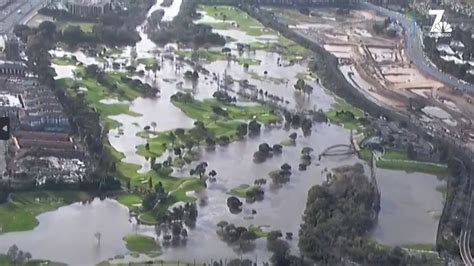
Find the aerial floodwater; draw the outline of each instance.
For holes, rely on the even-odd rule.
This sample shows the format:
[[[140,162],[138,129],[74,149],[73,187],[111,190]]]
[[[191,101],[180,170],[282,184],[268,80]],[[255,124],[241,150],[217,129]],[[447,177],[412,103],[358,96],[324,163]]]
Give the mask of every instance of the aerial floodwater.
[[[217,171],[217,181],[209,183],[206,189],[186,194],[197,199],[198,213],[196,224],[190,231],[186,245],[162,248],[162,253],[158,258],[167,261],[208,261],[229,258],[247,258],[260,261],[268,261],[271,255],[267,249],[265,238],[256,239],[254,250],[244,253],[224,243],[216,233],[218,222],[223,221],[246,227],[258,227],[265,231],[276,230],[293,233],[294,237],[289,241],[293,254],[298,254],[298,234],[306,204],[309,187],[326,181],[328,171],[339,166],[361,163],[369,174],[368,163],[354,155],[330,156],[314,159],[306,171],[298,171],[302,147],[311,147],[316,156],[329,147],[340,144],[350,145],[352,135],[351,130],[332,123],[314,123],[309,135],[305,136],[299,131],[295,142],[288,145],[290,134],[295,131],[278,124],[263,127],[260,135],[233,142],[226,146],[218,146],[212,151],[199,147],[200,161],[207,162],[208,168]],[[100,103],[106,105],[127,105],[129,112],[107,117],[121,124],[108,132],[108,141],[113,148],[123,155],[122,161],[136,166],[138,173],[147,173],[151,168],[150,159],[136,151],[149,140],[142,135],[144,127],[155,124],[152,129],[158,133],[179,128],[191,129],[195,121],[170,101],[170,97],[178,92],[191,92],[197,100],[211,99],[218,85],[211,75],[202,75],[196,83],[183,79],[183,73],[194,68],[183,62],[178,62],[176,56],[192,52],[172,45],[159,47],[149,39],[144,29],[145,22],[138,28],[141,39],[134,48],[127,47],[107,58],[93,58],[80,51],[73,52],[61,50],[51,51],[53,57],[74,56],[84,65],[97,64],[109,71],[113,62],[130,62],[133,49],[137,54],[137,61],[155,56],[158,52],[169,57],[160,62],[161,68],[157,76],[150,74],[133,77],[160,89],[159,97],[152,98],[138,97],[129,101],[112,98],[101,99]],[[15,244],[31,253],[34,258],[48,259],[73,265],[90,265],[109,260],[119,263],[126,263],[151,259],[147,255],[130,256],[123,238],[128,235],[137,233],[157,238],[155,226],[138,224],[134,217],[130,217],[128,208],[113,199],[95,200],[71,204],[36,216],[39,223],[33,230],[0,234],[0,253],[5,253],[11,245]],[[434,175],[412,172],[377,169],[377,180],[381,194],[381,207],[377,225],[371,234],[372,238],[385,245],[434,244],[439,216],[443,205],[443,196],[439,189],[446,184]],[[222,77],[226,74],[236,80],[247,80],[250,84],[283,98],[288,109],[293,110],[331,111],[334,106],[343,102],[322,86],[317,79],[308,74],[307,60],[299,60],[295,63],[279,64],[281,55],[273,51],[257,50],[246,54],[246,59],[253,63],[247,70],[238,62],[221,59],[201,64],[206,70]],[[286,162],[294,168],[290,182],[280,187],[265,186],[265,200],[244,204],[240,213],[230,213],[226,201],[233,189],[246,184],[252,185],[256,179],[265,178]],[[258,36],[253,36],[238,28],[213,30],[230,39],[226,46],[235,51],[238,43],[248,44],[258,42],[270,44],[279,40],[279,34],[269,30]],[[283,144],[283,152],[261,163],[254,163],[253,155],[264,141],[270,145]],[[150,10],[148,15],[159,9],[165,10],[163,20],[170,21],[177,15],[183,0],[176,0],[168,7],[160,6],[163,0],[159,0]],[[57,74],[56,79],[73,78],[76,66],[53,64]],[[310,95],[304,95],[294,89],[295,82],[302,77],[315,89]],[[174,177],[189,177],[189,171],[199,163],[194,162],[172,172]],[[194,23],[224,23],[199,9],[202,17]],[[252,106],[251,101],[237,98],[237,106]],[[169,154],[165,152],[155,160],[165,160]],[[144,70],[146,65],[138,63],[137,70]],[[101,235],[99,246],[96,235],[99,231]],[[368,86],[360,81],[358,86]]]

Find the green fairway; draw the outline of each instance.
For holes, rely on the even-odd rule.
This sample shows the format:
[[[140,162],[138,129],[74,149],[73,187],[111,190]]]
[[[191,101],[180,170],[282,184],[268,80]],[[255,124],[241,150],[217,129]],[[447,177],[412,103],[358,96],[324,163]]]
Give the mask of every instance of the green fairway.
[[[117,199],[118,202],[130,208],[132,208],[136,205],[140,206],[140,205],[142,202],[142,198],[140,195],[134,194],[121,194]]]
[[[147,256],[154,257],[161,255],[161,248],[159,244],[157,243],[153,237],[142,235],[129,234],[122,239],[126,242],[126,246],[129,251],[147,255]]]
[[[223,20],[223,22],[219,22],[216,26],[222,29],[229,29],[234,27],[231,22],[235,22],[238,29],[243,31],[249,35],[256,36],[267,34],[275,34],[275,31],[269,29],[265,29],[257,20],[250,16],[245,12],[235,7],[231,6],[210,6],[200,5],[199,8],[200,11],[205,11],[207,15],[219,20]],[[213,27],[215,23],[205,23]],[[228,24],[229,26],[224,25]]]
[[[0,223],[1,233],[16,231],[24,231],[31,230],[39,224],[36,216],[42,213],[53,210],[65,205],[71,204],[78,201],[87,199],[91,196],[84,192],[66,191],[51,192],[49,191],[40,191],[36,192],[27,192],[15,193],[11,195],[11,200],[7,203],[0,205]]]
[[[206,23],[207,24],[216,29],[225,30],[239,30],[251,36],[271,35],[278,36],[277,41],[273,42],[260,41],[254,42],[250,44],[250,49],[271,51],[281,54],[285,60],[303,59],[311,55],[311,52],[307,49],[296,43],[282,36],[279,36],[278,33],[271,29],[265,27],[257,20],[238,8],[231,6],[214,6],[200,5],[199,10],[206,12],[206,14],[216,19],[225,21]],[[232,22],[236,22],[233,26]],[[245,62],[238,62],[242,64]]]

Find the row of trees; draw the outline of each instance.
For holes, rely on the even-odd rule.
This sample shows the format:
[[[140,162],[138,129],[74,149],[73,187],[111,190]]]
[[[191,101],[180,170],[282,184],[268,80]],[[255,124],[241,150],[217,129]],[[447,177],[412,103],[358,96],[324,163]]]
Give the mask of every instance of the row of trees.
[[[196,11],[196,3],[193,1],[184,1],[181,6],[178,14],[171,22],[162,22],[160,26],[149,33],[150,38],[157,44],[162,45],[172,42],[180,43],[190,47],[196,48],[208,45],[221,46],[225,45],[225,39],[221,35],[212,32],[212,27],[202,24],[196,24],[192,21],[199,18],[199,15]]]
[[[91,22],[96,23],[93,28],[92,32],[83,32],[79,26],[69,26],[59,33],[59,40],[69,45],[74,46],[82,44],[103,44],[117,46],[128,45],[132,45],[141,39],[135,28],[145,20],[148,11],[155,2],[154,0],[139,0],[135,1],[130,1],[126,4],[100,16],[101,17],[76,17],[64,11],[58,10],[52,10],[44,8],[39,12],[53,17],[57,20],[74,20]]]

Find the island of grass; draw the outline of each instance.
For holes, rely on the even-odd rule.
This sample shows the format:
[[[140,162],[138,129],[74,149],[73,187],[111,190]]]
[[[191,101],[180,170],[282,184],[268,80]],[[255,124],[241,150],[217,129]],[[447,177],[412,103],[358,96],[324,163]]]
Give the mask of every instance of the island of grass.
[[[149,94],[148,87],[128,78],[125,73],[117,72],[100,72],[94,76],[88,73],[84,67],[78,67],[75,74],[79,79],[66,78],[57,80],[58,87],[62,87],[68,89],[72,95],[84,95],[89,105],[98,111],[101,116],[101,120],[104,126],[110,129],[119,127],[120,125],[117,121],[110,119],[109,116],[124,114],[132,116],[140,116],[140,114],[130,111],[128,103],[120,103],[120,101],[131,101],[141,96],[145,96]],[[103,102],[108,99],[117,100],[117,103],[113,103]],[[80,90],[84,88],[87,90]]]
[[[233,6],[215,6],[199,5],[198,10],[205,12],[209,16],[222,21],[217,23],[206,23],[214,28],[221,29],[228,29],[237,28],[252,36],[258,36],[266,34],[277,34],[274,30],[264,28],[259,21],[254,18],[250,16],[245,12]]]
[[[347,129],[354,130],[357,132],[363,132],[364,126],[363,122],[364,114],[362,110],[355,107],[349,104],[342,100],[338,100],[337,102],[332,105],[330,110],[325,113],[330,122],[341,126]]]
[[[253,186],[246,184],[242,184],[237,187],[230,190],[230,192],[231,194],[239,197],[246,198],[248,194],[249,193],[253,193],[251,192],[257,190],[261,189],[257,186]]]
[[[128,234],[130,235],[126,235],[123,239],[125,241],[126,247],[129,251],[135,253],[144,254],[150,257],[156,257],[160,255],[161,255],[161,246],[157,243],[153,237],[145,236],[146,235],[132,234]]]
[[[22,192],[12,194],[8,202],[0,205],[0,233],[3,233],[17,231],[25,231],[34,229],[38,224],[36,217],[38,215],[45,212],[54,210],[58,208],[72,203],[90,198],[90,195],[84,192],[66,191],[37,191],[35,192]]]
[[[274,30],[265,27],[257,20],[237,7],[229,6],[216,6],[200,5],[199,10],[204,12],[215,19],[220,20],[222,22],[212,23],[204,23],[216,29],[226,30],[231,29],[237,29],[251,36],[271,35],[275,36],[275,41],[269,42],[263,41],[265,40],[250,43],[249,48],[253,50],[264,50],[278,53],[287,60],[304,59],[312,54],[309,50],[286,38],[277,34]]]
[[[125,182],[130,182],[130,186],[132,190],[139,187],[144,188],[149,188],[151,182],[152,187],[160,182],[164,189],[168,194],[167,198],[161,201],[152,209],[144,212],[140,205],[143,200],[144,194],[136,193],[131,193],[119,195],[117,200],[122,204],[137,212],[139,216],[140,221],[146,224],[155,224],[157,215],[162,212],[166,211],[169,207],[177,202],[194,202],[196,199],[186,195],[186,192],[193,191],[199,191],[204,187],[203,183],[200,179],[192,177],[188,178],[178,178],[171,175],[172,171],[168,172],[163,170],[151,170],[145,173],[137,173],[141,167],[139,165],[123,162],[124,155],[113,148],[110,144],[106,144],[105,149],[108,154],[114,160],[117,174],[120,179]]]

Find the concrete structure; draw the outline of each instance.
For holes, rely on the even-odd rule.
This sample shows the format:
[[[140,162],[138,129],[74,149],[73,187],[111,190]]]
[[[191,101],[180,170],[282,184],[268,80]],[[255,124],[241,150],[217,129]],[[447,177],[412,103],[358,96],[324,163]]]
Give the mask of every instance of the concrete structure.
[[[27,67],[25,63],[20,61],[14,61],[0,60],[0,76],[2,75],[11,76],[9,75],[18,76],[25,76],[27,71]]]
[[[65,0],[63,4],[67,9],[68,13],[77,16],[86,17],[99,16],[111,10],[111,0]]]

